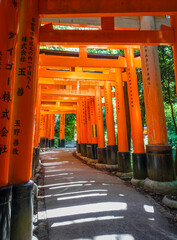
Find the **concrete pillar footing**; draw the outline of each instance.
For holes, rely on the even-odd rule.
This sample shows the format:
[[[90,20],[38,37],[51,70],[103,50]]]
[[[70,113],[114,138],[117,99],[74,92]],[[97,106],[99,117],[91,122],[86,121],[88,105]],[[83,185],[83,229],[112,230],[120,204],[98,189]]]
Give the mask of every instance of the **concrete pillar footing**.
[[[118,171],[118,165],[114,165],[106,164],[106,169],[110,171]]]
[[[110,165],[116,165],[117,163],[117,156],[118,146],[116,145],[108,145],[107,148],[107,164]]]
[[[23,240],[32,239],[32,234],[33,226],[32,221],[33,223],[33,188],[34,184],[32,180],[27,183],[23,184],[14,184],[12,187],[12,193],[11,222],[11,228],[10,239],[13,240]]]
[[[7,186],[0,187],[0,239],[3,240],[9,240],[10,238],[10,229],[11,213],[11,209],[12,191],[12,187],[11,185],[7,185]]]
[[[107,155],[106,148],[97,148],[97,155],[98,163],[102,163],[105,164],[107,163]]]
[[[177,209],[177,201],[171,199],[170,200],[168,196],[164,196],[163,200],[162,198],[162,203],[168,207],[173,209]]]
[[[117,176],[121,178],[122,179],[132,179],[133,175],[133,172],[129,172],[125,173],[121,172],[117,172],[116,175]]]
[[[144,185],[145,180],[143,179],[138,179],[132,178],[131,181],[132,185],[138,187],[143,187]]]
[[[168,182],[162,182],[150,180],[149,178],[146,178],[144,184],[144,189],[150,192],[157,194],[165,195],[168,194],[177,194],[177,180]]]
[[[147,176],[147,168],[146,157],[146,153],[132,153],[133,167],[133,175],[134,179],[140,179],[142,180],[146,178]]]
[[[87,144],[87,157],[93,159],[97,159],[97,148],[98,144]]]
[[[120,152],[118,151],[117,153],[118,167],[119,172],[126,173],[132,172],[131,171],[131,167],[130,156],[130,152]]]
[[[146,146],[147,162],[147,175],[149,179],[160,182],[167,182],[174,181],[176,180],[176,176],[173,164],[172,145],[148,145]]]

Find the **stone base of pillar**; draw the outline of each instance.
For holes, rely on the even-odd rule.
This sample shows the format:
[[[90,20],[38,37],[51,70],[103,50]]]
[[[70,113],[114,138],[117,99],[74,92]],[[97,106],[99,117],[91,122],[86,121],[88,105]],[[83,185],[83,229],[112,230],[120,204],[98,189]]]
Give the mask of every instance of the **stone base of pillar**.
[[[49,140],[50,139],[46,138],[46,148],[49,148]]]
[[[107,149],[105,148],[97,148],[97,155],[98,163],[102,163],[106,164],[107,162]]]
[[[55,147],[55,143],[54,139],[51,139],[51,147]]]
[[[65,139],[60,139],[59,142],[59,147],[64,148],[65,146]]]
[[[37,168],[39,164],[40,152],[40,148],[35,148],[36,155],[35,162],[35,170]]]
[[[80,144],[81,148],[81,155],[85,157],[87,157],[87,144],[83,143]]]
[[[146,146],[147,162],[147,170],[148,178],[155,181],[166,182],[170,181],[174,181],[176,180],[176,176],[173,164],[172,145],[148,145]]]
[[[97,149],[98,145],[96,144],[87,144],[87,157],[93,159],[97,159]]]
[[[147,170],[146,157],[146,153],[132,153],[133,165],[133,175],[134,179],[139,180],[145,179],[147,176]]]
[[[33,181],[31,181],[25,184],[17,184],[13,185],[12,190],[12,200],[11,221],[11,226],[10,239],[13,240],[17,240],[32,239],[32,235],[33,227],[32,223],[33,221]]]
[[[33,179],[35,175],[35,171],[39,164],[39,160],[40,148],[38,148],[34,147],[33,150],[33,155],[32,170],[32,175]]]
[[[77,141],[76,144],[76,148],[78,153],[81,153],[81,143],[80,145]]]
[[[135,186],[139,187],[143,187],[144,185],[145,180],[143,179],[136,179],[132,178],[131,181],[132,185]]]
[[[40,148],[45,148],[46,146],[46,138],[45,137],[41,137],[40,140]]]
[[[117,163],[117,156],[118,146],[116,145],[108,145],[107,148],[107,164],[110,165],[116,165]]]
[[[0,187],[0,239],[3,240],[10,240],[10,229],[11,211],[11,207],[12,191],[12,187],[11,185],[7,185],[7,186]]]
[[[118,171],[120,172],[127,173],[131,172],[131,167],[130,156],[130,152],[117,152],[118,167]]]
[[[156,194],[164,195],[169,194],[175,194],[173,195],[177,194],[177,180],[168,182],[162,182],[150,180],[149,178],[146,178],[144,184],[144,189],[147,191],[152,192]]]

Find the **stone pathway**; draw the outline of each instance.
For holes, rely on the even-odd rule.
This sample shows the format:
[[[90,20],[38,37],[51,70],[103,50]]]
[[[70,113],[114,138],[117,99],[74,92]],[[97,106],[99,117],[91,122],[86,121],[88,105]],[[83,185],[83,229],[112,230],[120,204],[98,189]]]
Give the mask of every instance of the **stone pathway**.
[[[122,180],[115,176],[111,176],[105,172],[94,169],[86,165],[77,159],[72,155],[74,149],[62,149],[41,153],[41,161],[45,172],[44,179],[44,185],[39,185],[39,190],[44,192],[44,196],[38,197],[45,200],[46,211],[39,211],[38,216],[38,221],[43,221],[44,215],[47,219],[48,227],[49,240],[164,240],[177,240],[177,230],[174,226],[169,224],[167,220],[158,211],[149,199],[131,187],[126,185]]]

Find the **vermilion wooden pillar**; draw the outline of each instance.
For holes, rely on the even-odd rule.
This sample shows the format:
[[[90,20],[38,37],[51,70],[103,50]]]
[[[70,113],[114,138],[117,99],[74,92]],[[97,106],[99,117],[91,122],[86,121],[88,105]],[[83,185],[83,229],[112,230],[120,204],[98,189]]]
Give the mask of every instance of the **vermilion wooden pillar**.
[[[173,27],[174,33],[175,41],[172,47],[173,48],[173,52],[174,66],[175,75],[176,83],[176,93],[177,91],[177,15],[172,15],[171,17],[170,15],[171,25],[172,29]],[[143,22],[143,19],[142,20]]]
[[[118,168],[119,172],[130,172],[131,170],[130,155],[128,143],[127,125],[126,114],[124,96],[123,84],[121,72],[121,69],[116,69],[115,91],[116,103],[117,122],[118,136]]]
[[[46,115],[41,115],[40,118],[40,146],[41,148],[45,148],[46,146]]]
[[[63,114],[60,114],[60,132],[59,143],[59,147],[65,147],[65,114],[61,113]]]
[[[81,115],[80,104],[81,103],[77,102],[77,106],[76,121],[77,135],[77,152],[80,153],[81,151],[80,147],[81,141],[81,125],[80,120],[81,122]]]
[[[91,144],[91,140],[92,142],[91,137],[91,115],[90,106],[91,108],[90,103],[90,97],[86,97],[86,110],[87,124],[87,140],[88,144]]]
[[[96,145],[98,144],[97,133],[97,126],[96,119],[95,104],[95,97],[91,97],[90,100],[90,108],[91,124],[91,140],[92,144],[96,144]]]
[[[10,163],[10,168],[9,181],[15,185],[13,185],[12,206],[11,238],[13,240],[25,238],[29,240],[32,235],[32,200],[33,182],[29,181],[31,176],[32,166],[33,138],[34,124],[35,102],[37,87],[36,68],[38,65],[38,41],[39,27],[38,4],[36,4],[36,0],[21,0],[20,3],[19,29],[17,47],[16,70],[15,75],[14,98],[12,121],[12,135],[11,140]],[[21,219],[25,219],[22,226]],[[28,200],[22,201],[23,198]],[[20,193],[20,199],[19,196],[19,191]]]
[[[35,119],[35,127],[34,142],[34,147],[38,148],[39,147],[39,143],[40,127],[40,115],[41,99],[41,85],[38,85],[37,90],[36,108]]]
[[[45,114],[45,134],[46,146],[48,149],[49,145],[49,129],[50,127],[49,122],[50,124],[49,118],[49,114]]]
[[[51,147],[55,147],[55,141],[54,140],[55,136],[54,138],[55,132],[55,114],[52,114],[52,118],[51,116],[52,121],[51,132]]]
[[[115,134],[114,119],[113,112],[112,97],[111,86],[111,82],[105,81],[104,89],[105,97],[105,106],[106,118],[107,136],[108,140],[107,153],[107,164],[113,165],[117,164],[117,148]]]
[[[81,102],[81,137],[82,135],[81,140],[82,140],[81,145],[81,152],[82,156],[87,156],[87,154],[86,147],[88,142],[87,139],[87,122],[86,107],[86,100],[84,97],[83,100]]]
[[[9,166],[10,146],[11,128],[13,96],[14,80],[15,60],[16,50],[17,34],[19,15],[19,11],[20,5],[18,0],[15,5],[11,2],[7,3],[6,1],[0,1],[0,31],[1,35],[0,40],[0,157],[1,161],[0,174],[0,187],[8,184]]]
[[[97,150],[97,154],[98,162],[102,163],[106,163],[107,158],[106,157],[105,139],[104,132],[103,114],[102,109],[101,91],[100,86],[96,86],[95,89],[95,110],[96,114],[97,132],[98,146]]]
[[[148,133],[148,144],[146,148],[147,156],[147,165],[148,177],[152,180],[165,182],[175,180],[176,178],[173,166],[172,152],[172,148],[168,144],[167,132],[166,125],[163,100],[161,83],[161,79],[158,54],[156,46],[141,46],[142,70],[143,76],[144,98],[145,102],[146,118]],[[149,17],[141,17],[141,26],[142,30],[155,30],[155,26],[154,17],[147,16]]]
[[[91,150],[92,148],[91,153],[91,158],[93,159],[97,159],[97,148],[98,146],[97,131],[96,114],[95,109],[95,97],[91,97],[90,100],[90,109],[91,125]]]
[[[147,174],[146,173],[146,155],[144,151],[144,143],[143,132],[141,114],[140,108],[139,97],[137,81],[136,71],[134,61],[134,52],[133,48],[129,47],[128,47],[125,52],[127,63],[127,71],[128,91],[129,101],[130,117],[132,133],[133,145],[133,170],[134,178],[137,179],[145,179]]]
[[[10,155],[10,182],[18,184],[19,183],[24,183],[29,181],[31,175],[32,157],[33,138],[34,120],[34,105],[36,89],[36,83],[37,79],[35,79],[37,62],[38,46],[39,21],[38,14],[38,6],[34,0],[25,1],[23,0],[21,2],[19,28],[17,50],[17,57],[15,78],[14,99],[13,109],[12,124],[11,152]]]
[[[13,95],[14,81],[15,77],[14,75],[15,65],[16,47],[18,28],[19,12],[20,6],[20,2],[21,1],[17,0],[15,6],[12,1],[0,1],[0,65],[0,197],[0,240],[10,240],[10,229],[11,207],[11,202],[12,186],[8,185],[9,167],[10,146],[11,130],[12,113],[13,99]]]

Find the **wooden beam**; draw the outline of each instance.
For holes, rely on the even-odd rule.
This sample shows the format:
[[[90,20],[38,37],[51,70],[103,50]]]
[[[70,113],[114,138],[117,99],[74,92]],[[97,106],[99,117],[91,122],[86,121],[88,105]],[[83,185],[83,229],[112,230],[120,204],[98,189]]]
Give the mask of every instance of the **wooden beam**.
[[[40,114],[41,112],[41,115],[48,114],[59,114],[63,113],[68,114],[75,114],[76,112],[76,110],[70,110],[66,111],[62,110],[41,110]]]
[[[46,31],[40,30],[39,42],[51,45],[52,44],[81,45],[115,45],[135,45],[133,44],[140,45],[159,45],[166,44],[168,45],[174,43],[174,33],[172,29],[167,30],[144,30],[138,31],[130,30],[108,31],[100,30],[102,31],[90,30],[56,30]]]
[[[87,1],[89,0],[59,0],[61,1],[55,0],[39,0],[39,12],[42,17],[74,17],[99,16],[128,16],[132,15],[136,16],[141,15],[169,15],[177,13],[177,7],[176,0],[165,0],[161,1],[157,0],[146,0],[146,2],[139,0],[108,0],[110,1],[104,0],[96,0],[98,1],[93,0]]]
[[[98,69],[98,71],[104,70],[102,69],[104,68],[125,68],[127,67],[126,60],[124,57],[119,57],[119,58],[115,60],[111,59],[96,59],[77,57],[67,57],[53,56],[48,55],[40,54],[39,59],[39,66],[44,67],[44,66],[48,68],[58,68],[69,67],[67,68],[76,67],[94,67],[96,72],[97,69],[96,68],[103,68],[101,69]],[[136,57],[138,58],[135,58],[135,67],[140,67],[141,65],[141,61],[140,57]]]
[[[46,70],[39,68],[38,74],[39,78],[56,78],[53,80],[57,80],[58,77],[58,80],[67,79],[72,79],[85,80],[89,80],[110,81],[114,81],[115,79],[115,74],[113,73],[106,74],[100,73],[94,73],[76,72],[68,72],[58,71]]]
[[[54,89],[43,89],[42,91],[42,95],[45,94],[56,95],[68,97],[66,96],[73,96],[77,97],[78,96],[82,97],[89,96],[95,96],[95,91],[94,89],[86,90],[82,90],[78,91],[76,90],[72,90],[58,89],[60,90]]]
[[[80,27],[100,28],[101,28],[101,18],[99,17],[86,17],[80,18],[74,17],[76,18],[46,18],[42,19],[42,23],[46,24],[52,22],[54,26],[55,25],[62,25]],[[116,16],[118,17],[114,17],[115,28],[123,28],[140,29],[140,17],[138,16]],[[170,26],[170,19],[165,16],[155,16],[155,20],[156,30],[160,30],[160,28],[162,24],[168,26]]]
[[[55,80],[55,78],[39,78],[39,82],[38,83],[42,85],[64,85],[67,86],[65,85],[77,86],[78,84],[79,88],[81,86],[100,86],[104,87],[104,82],[102,81],[76,81],[77,80],[63,81]]]

